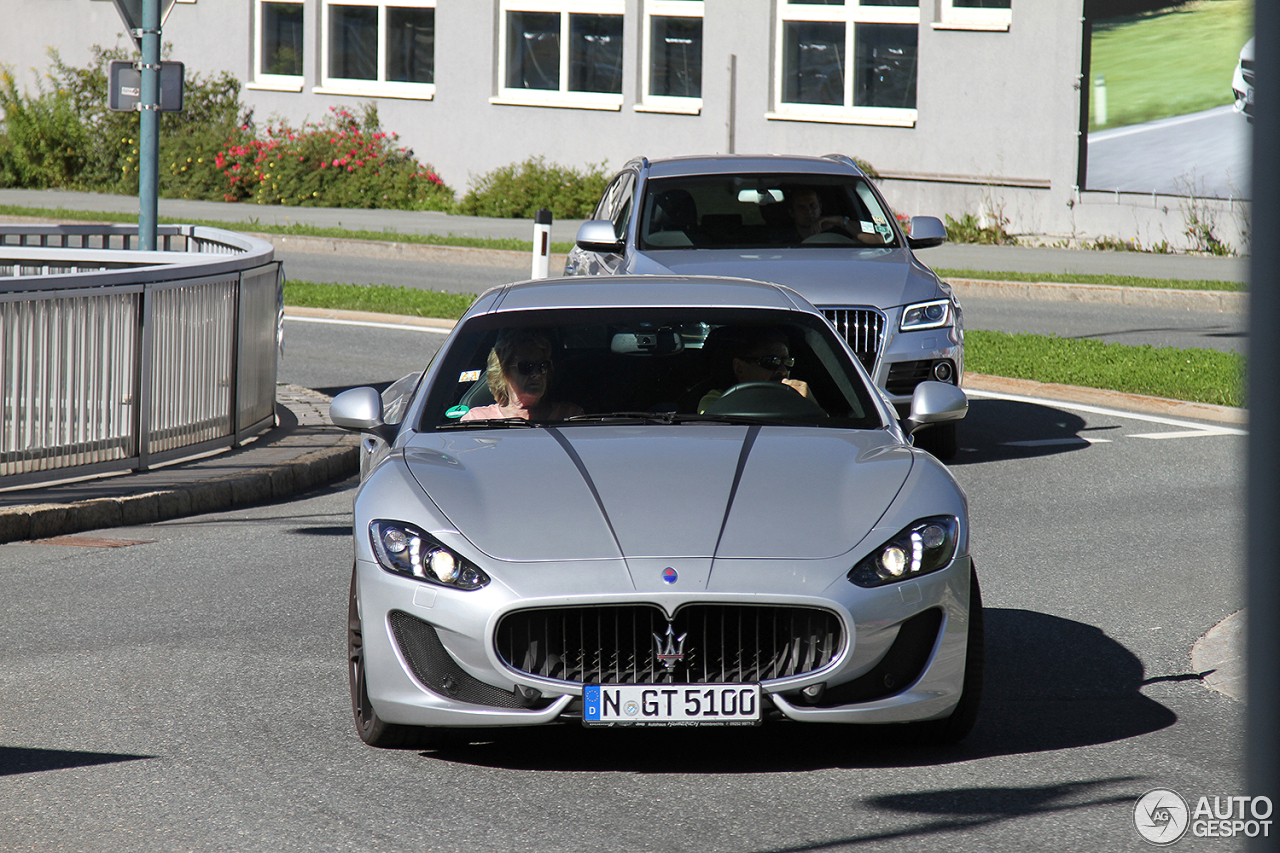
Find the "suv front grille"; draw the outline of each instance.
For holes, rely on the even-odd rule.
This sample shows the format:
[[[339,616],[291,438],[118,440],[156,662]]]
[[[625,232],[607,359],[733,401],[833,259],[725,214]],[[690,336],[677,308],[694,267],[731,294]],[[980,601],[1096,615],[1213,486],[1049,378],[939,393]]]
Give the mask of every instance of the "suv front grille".
[[[495,640],[497,655],[513,669],[536,676],[574,683],[634,684],[667,683],[749,683],[800,675],[820,669],[831,663],[842,649],[842,623],[834,613],[816,608],[742,605],[694,604],[680,608],[671,622],[660,608],[650,605],[613,605],[516,611],[504,617],[498,626]],[[658,652],[681,651],[683,657],[668,670],[658,658]]]
[[[885,321],[884,315],[875,309],[859,308],[823,308],[822,312],[851,347],[868,373],[872,373],[883,341]]]

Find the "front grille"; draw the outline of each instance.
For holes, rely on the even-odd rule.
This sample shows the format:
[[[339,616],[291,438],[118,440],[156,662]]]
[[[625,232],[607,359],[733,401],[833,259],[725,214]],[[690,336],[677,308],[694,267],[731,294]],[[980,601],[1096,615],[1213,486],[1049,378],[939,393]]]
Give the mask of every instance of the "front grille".
[[[660,608],[650,605],[625,605],[516,611],[504,617],[498,625],[495,640],[497,654],[512,668],[536,676],[574,683],[634,684],[663,683],[747,683],[795,676],[823,668],[833,661],[842,648],[842,623],[834,613],[816,608],[739,605],[697,604],[680,607],[671,623]],[[658,659],[658,653],[667,651],[669,625],[674,639],[684,636],[682,659],[669,671]]]
[[[823,308],[822,312],[854,351],[868,373],[872,373],[883,341],[885,321],[884,315],[875,309],[857,308]]]
[[[889,394],[897,396],[909,396],[913,393],[916,386],[921,382],[932,379],[932,369],[934,362],[930,360],[899,362],[890,365],[889,373],[886,379],[886,390]]]

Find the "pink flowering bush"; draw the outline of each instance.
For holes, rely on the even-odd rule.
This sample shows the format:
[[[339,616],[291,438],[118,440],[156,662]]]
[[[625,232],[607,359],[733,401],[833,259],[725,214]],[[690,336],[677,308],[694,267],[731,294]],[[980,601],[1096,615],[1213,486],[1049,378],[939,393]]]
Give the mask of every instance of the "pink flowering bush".
[[[323,122],[307,123],[297,130],[285,123],[269,126],[259,135],[249,126],[241,127],[215,156],[214,165],[225,176],[224,200],[299,206],[453,211],[454,193],[429,165],[418,163],[412,150],[399,145],[397,134],[381,131],[374,105],[366,105],[359,118],[345,108],[332,107]]]

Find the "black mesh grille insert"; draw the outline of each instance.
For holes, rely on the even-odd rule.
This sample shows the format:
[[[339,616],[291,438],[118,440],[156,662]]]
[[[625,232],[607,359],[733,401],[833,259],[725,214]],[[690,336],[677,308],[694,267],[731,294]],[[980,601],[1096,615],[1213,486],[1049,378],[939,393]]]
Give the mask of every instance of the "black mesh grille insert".
[[[467,674],[448,653],[431,625],[406,613],[393,610],[388,617],[398,646],[416,679],[435,693],[472,704],[506,708],[527,707],[515,694],[484,683]]]
[[[869,374],[873,372],[882,342],[885,321],[883,315],[874,309],[856,308],[823,308],[822,312],[851,347]]]
[[[842,648],[842,623],[834,613],[814,608],[738,605],[696,604],[680,608],[670,623],[661,609],[650,604],[531,610],[510,613],[500,621],[495,639],[498,656],[515,669],[546,678],[579,683],[745,683],[789,677],[821,669],[833,661]],[[682,655],[669,671],[657,656],[670,650]]]

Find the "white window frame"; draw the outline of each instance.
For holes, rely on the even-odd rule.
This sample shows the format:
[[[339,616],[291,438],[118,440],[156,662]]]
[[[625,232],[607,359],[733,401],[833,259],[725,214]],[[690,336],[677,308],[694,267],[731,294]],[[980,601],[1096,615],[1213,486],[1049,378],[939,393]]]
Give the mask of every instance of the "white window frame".
[[[642,73],[640,102],[635,105],[636,111],[645,112],[672,113],[697,115],[701,112],[703,99],[699,97],[677,97],[653,95],[651,91],[652,69],[652,18],[685,17],[705,20],[704,9],[704,0],[642,0],[641,33],[641,65]]]
[[[623,20],[624,43],[626,37],[625,0],[500,0],[498,12],[497,81],[497,95],[490,98],[490,103],[499,104],[620,111],[624,94],[573,91],[569,89],[570,65],[570,14],[615,15]],[[508,28],[509,12],[556,13],[560,15],[559,90],[529,89],[507,87]]]
[[[1011,9],[956,7],[954,0],[939,0],[939,19],[933,23],[933,29],[946,29],[988,31],[1008,31],[1011,26]]]
[[[304,0],[254,0],[253,11],[253,48],[252,77],[246,88],[262,90],[301,92],[304,86],[305,79],[304,75],[282,75],[265,73],[262,68],[264,30],[263,19],[263,7],[270,2],[294,5],[305,11]],[[304,73],[307,56],[304,40]]]
[[[919,28],[921,17],[920,6],[864,6],[857,0],[846,0],[845,5],[830,5],[795,3],[778,0],[774,24],[774,110],[765,115],[769,120],[783,120],[906,127],[914,127],[918,118],[918,110],[914,108],[869,107],[853,105],[856,31],[857,24],[878,23],[913,25]],[[844,24],[845,54],[844,86],[845,102],[842,106],[783,102],[786,22],[828,22]]]
[[[436,8],[437,0],[321,0],[320,14],[321,50],[319,69],[321,84],[311,90],[316,93],[427,100],[434,99],[436,84],[395,82],[386,80],[387,38],[387,7]],[[362,80],[329,76],[330,58],[330,8],[334,6],[359,6],[376,7],[378,11],[378,80]]]

